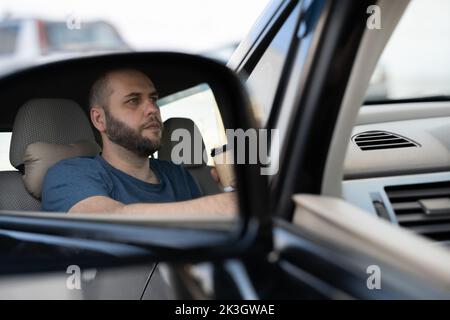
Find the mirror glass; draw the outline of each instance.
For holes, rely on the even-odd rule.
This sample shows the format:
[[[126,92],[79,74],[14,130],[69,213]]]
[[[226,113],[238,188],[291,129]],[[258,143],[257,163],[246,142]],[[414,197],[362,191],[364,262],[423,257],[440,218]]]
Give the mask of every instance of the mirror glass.
[[[61,223],[76,220],[85,223],[84,227],[72,226],[76,228],[91,228],[90,223],[111,223],[144,228],[150,226],[167,227],[172,231],[153,240],[159,245],[187,246],[186,239],[174,232],[175,228],[211,230],[223,234],[234,234],[242,228],[238,199],[242,196],[247,182],[236,173],[236,164],[259,166],[258,149],[247,147],[258,145],[258,134],[249,131],[251,121],[245,94],[239,82],[226,67],[207,59],[178,53],[122,53],[56,62],[13,73],[0,79],[0,98],[4,105],[0,112],[1,141],[10,148],[3,148],[3,161],[0,174],[0,217],[36,217],[55,220]],[[108,240],[99,227],[95,236],[103,240]],[[86,231],[86,238],[92,236]]]

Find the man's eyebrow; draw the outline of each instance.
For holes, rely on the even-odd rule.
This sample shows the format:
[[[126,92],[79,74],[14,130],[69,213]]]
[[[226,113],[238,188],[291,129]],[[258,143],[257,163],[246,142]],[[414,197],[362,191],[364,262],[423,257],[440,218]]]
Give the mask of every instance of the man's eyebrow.
[[[124,98],[139,96],[142,94],[138,92],[132,92],[124,96]]]
[[[140,96],[143,94],[139,92],[132,92],[128,94],[123,97],[126,98]],[[159,95],[157,91],[153,91],[149,93],[148,96],[156,96],[158,97]]]

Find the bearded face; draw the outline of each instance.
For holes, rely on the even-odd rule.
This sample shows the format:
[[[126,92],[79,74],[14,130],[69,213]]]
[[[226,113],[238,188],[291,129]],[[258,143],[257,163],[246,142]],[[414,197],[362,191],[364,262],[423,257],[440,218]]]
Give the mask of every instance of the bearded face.
[[[105,132],[108,138],[113,142],[134,153],[140,157],[148,157],[158,150],[161,145],[161,137],[163,128],[163,124],[156,115],[151,115],[148,120],[148,121],[136,129],[129,126],[127,124],[116,118],[105,107],[106,128]],[[145,135],[144,136],[144,131],[151,131],[150,137]]]

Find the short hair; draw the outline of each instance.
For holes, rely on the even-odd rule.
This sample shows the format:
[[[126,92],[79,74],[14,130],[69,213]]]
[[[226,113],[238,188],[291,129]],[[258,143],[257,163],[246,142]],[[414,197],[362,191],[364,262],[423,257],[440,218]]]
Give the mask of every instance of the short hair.
[[[136,69],[131,68],[127,67],[116,67],[118,68],[111,69],[100,74],[93,84],[90,90],[89,99],[89,109],[96,105],[100,106],[103,108],[108,108],[109,97],[113,91],[109,86],[109,78],[112,73],[124,72],[128,72],[130,71],[143,73]]]
[[[96,105],[100,106],[103,108],[107,108],[108,104],[108,100],[111,93],[109,86],[109,74],[114,71],[111,70],[103,73],[97,78],[91,87],[89,97],[89,109]]]

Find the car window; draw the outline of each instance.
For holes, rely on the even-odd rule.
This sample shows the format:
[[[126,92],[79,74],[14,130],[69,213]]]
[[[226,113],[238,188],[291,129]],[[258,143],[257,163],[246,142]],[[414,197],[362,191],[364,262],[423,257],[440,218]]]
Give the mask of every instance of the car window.
[[[295,27],[298,15],[299,5],[290,15],[276,35],[250,74],[246,82],[253,101],[252,105],[254,115],[258,122],[263,126],[265,125],[269,116],[283,68],[284,62],[287,56],[292,37]]]
[[[446,0],[429,1],[425,0],[414,0],[409,5],[387,45],[373,74],[366,96],[366,101],[376,101],[387,102],[391,100],[421,98],[437,96],[450,96],[450,41],[450,21],[447,16],[450,11],[450,1]]]
[[[0,56],[3,55],[8,55],[14,53],[16,46],[17,40],[17,36],[19,29],[20,28],[16,25],[12,25],[8,26],[0,26]]]
[[[202,84],[192,88],[178,92],[169,96],[163,98],[158,101],[163,121],[176,117],[187,118],[191,119],[198,127],[203,139],[207,151],[227,143],[226,140],[225,131],[221,116],[215,99],[212,91],[207,84]],[[208,151],[208,165],[212,165],[213,161]]]
[[[16,170],[10,163],[9,156],[11,137],[11,132],[0,132],[0,171],[9,170]]]

